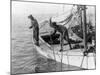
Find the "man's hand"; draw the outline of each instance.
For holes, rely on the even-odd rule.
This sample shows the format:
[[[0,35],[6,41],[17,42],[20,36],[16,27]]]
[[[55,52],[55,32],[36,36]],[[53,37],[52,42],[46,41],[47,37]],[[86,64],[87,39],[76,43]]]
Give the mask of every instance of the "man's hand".
[[[55,30],[53,31],[51,31],[51,35],[55,35],[57,31]]]
[[[34,26],[30,26],[29,29],[30,29]]]

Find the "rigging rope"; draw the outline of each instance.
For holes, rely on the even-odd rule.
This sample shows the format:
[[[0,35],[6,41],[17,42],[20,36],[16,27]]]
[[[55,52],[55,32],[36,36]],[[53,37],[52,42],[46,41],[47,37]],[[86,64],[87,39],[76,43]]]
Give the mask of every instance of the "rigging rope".
[[[56,69],[56,64],[57,66],[56,60],[55,51],[54,50],[54,46],[53,49],[53,54],[55,62],[55,71]],[[52,40],[53,42],[51,35],[50,36],[51,43],[53,43]]]
[[[66,54],[68,63],[68,69],[70,69],[69,61],[68,50]]]
[[[64,20],[59,22],[59,23],[63,23],[63,22],[67,21],[64,25],[68,23],[77,12],[73,12],[74,6],[73,6],[71,10],[71,14],[65,19]]]

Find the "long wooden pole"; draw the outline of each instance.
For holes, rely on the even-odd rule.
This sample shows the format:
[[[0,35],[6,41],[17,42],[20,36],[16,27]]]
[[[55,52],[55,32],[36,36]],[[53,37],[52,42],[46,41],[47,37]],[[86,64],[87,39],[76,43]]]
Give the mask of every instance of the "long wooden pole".
[[[82,26],[82,10],[80,10],[80,18],[81,24],[80,22],[81,26],[81,31],[83,31]]]
[[[84,46],[84,51],[87,51],[87,30],[86,17],[86,6],[84,4],[83,9],[82,13],[83,12],[82,14],[83,18],[82,21],[83,19],[83,34]]]

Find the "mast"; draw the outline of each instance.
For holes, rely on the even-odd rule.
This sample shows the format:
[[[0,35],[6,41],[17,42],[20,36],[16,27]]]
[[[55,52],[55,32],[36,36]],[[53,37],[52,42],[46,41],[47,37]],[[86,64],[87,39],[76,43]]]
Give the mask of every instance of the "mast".
[[[82,23],[83,29],[83,34],[84,46],[84,52],[87,52],[87,29],[86,16],[86,6],[84,4],[82,7],[83,12],[82,10],[82,18],[83,16],[82,21],[83,25]]]
[[[87,70],[88,68],[88,56],[87,43],[87,25],[86,20],[87,22],[86,15],[86,6],[84,5],[81,6],[82,12],[82,25],[83,37],[84,48],[83,55],[82,62],[80,67],[82,67],[83,61],[84,61],[84,57],[87,57]]]
[[[77,10],[80,17],[79,20],[81,21],[79,22],[81,30],[83,30],[82,27],[82,6],[81,5],[77,5]]]
[[[80,18],[81,24],[80,22],[81,26],[81,30],[83,31],[82,26],[82,10],[80,8]]]

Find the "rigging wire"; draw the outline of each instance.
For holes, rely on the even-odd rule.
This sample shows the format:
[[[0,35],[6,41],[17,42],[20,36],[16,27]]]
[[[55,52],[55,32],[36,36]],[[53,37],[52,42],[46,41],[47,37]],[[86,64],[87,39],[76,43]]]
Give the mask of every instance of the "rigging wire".
[[[63,58],[63,51],[62,53],[63,49],[63,44],[64,40],[61,38],[64,38],[64,32],[62,36],[62,34],[60,34],[60,39],[61,51],[62,49],[61,54],[61,71],[63,71],[63,64],[62,66]]]
[[[86,56],[87,58],[87,62],[86,60],[87,64],[87,70],[88,68],[88,55]]]
[[[68,68],[70,71],[69,59],[68,52],[68,50],[66,54],[68,63]]]
[[[53,46],[53,54],[55,62],[55,71],[56,69],[57,63],[56,62],[56,58],[54,48]],[[52,40],[53,42],[51,35],[50,36],[51,43],[53,43]]]
[[[61,52],[61,71],[63,71],[62,67],[63,68],[62,62],[63,60],[63,52]]]
[[[93,55],[94,59],[94,64],[96,69],[96,56],[94,51]]]

